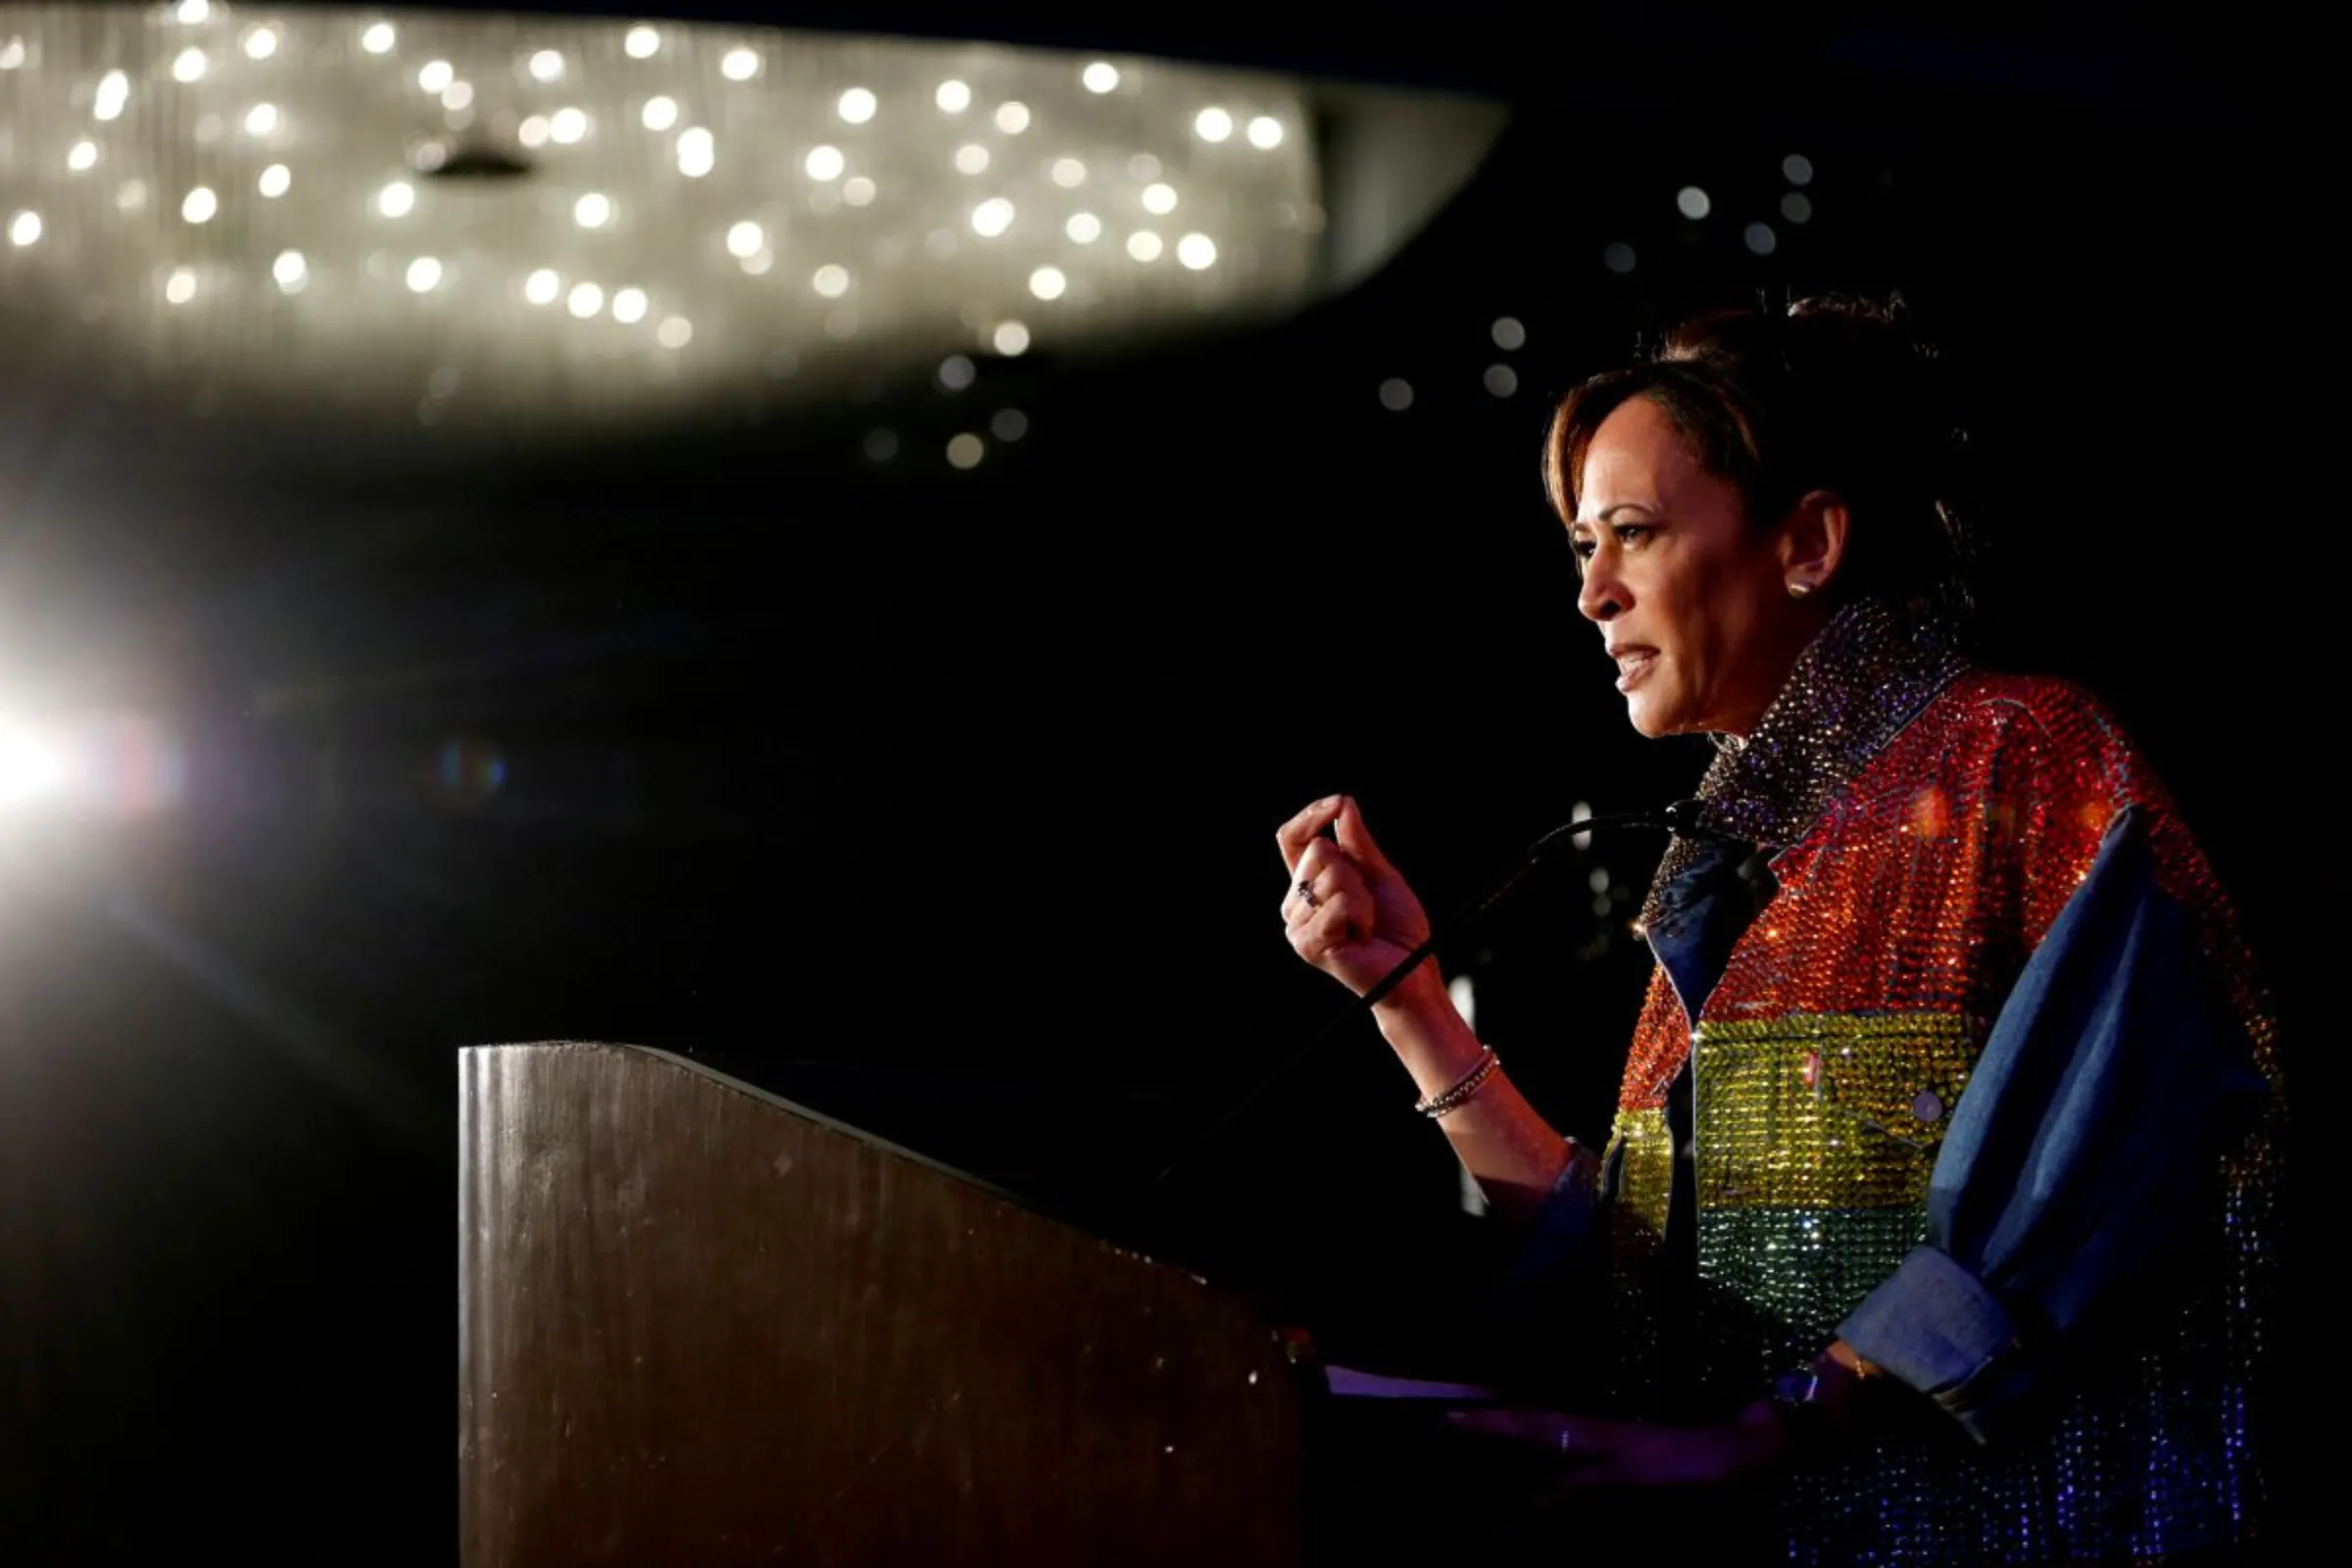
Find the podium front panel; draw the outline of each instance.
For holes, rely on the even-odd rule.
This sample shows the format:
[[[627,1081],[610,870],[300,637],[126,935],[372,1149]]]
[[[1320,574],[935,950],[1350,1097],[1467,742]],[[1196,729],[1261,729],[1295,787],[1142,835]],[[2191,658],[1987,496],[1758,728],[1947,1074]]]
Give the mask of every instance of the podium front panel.
[[[971,1180],[679,1058],[626,1047],[567,1043],[470,1049],[461,1054],[461,1536],[465,1568],[546,1568],[584,1564],[1289,1564],[1302,1555],[1300,1415],[1294,1371],[1273,1329],[1234,1296],[1041,1214]]]

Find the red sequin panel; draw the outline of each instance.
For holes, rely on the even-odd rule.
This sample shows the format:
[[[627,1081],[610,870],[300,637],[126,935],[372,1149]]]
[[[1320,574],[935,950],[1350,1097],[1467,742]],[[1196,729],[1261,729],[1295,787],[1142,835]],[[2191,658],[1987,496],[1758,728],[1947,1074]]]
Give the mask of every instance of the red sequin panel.
[[[1637,1026],[1620,1094],[1620,1110],[1659,1109],[1664,1106],[1667,1087],[1689,1054],[1689,1029],[1683,1007],[1662,966],[1654,967]]]
[[[2052,679],[1972,673],[1955,682],[1869,763],[1805,835],[1773,862],[1780,892],[1740,941],[1705,1013],[1728,1021],[1797,1014],[1955,1012],[1987,1029],[2025,960],[2086,875],[2117,813],[2133,803],[2148,808],[2161,877],[2172,895],[2202,914],[2217,969],[2269,1044],[2264,1009],[2210,869],[2156,783],[2107,713],[2080,688]],[[1680,1006],[1662,973],[1652,977],[1619,1095],[1622,1109],[1656,1108],[1688,1054],[1689,1037]]]

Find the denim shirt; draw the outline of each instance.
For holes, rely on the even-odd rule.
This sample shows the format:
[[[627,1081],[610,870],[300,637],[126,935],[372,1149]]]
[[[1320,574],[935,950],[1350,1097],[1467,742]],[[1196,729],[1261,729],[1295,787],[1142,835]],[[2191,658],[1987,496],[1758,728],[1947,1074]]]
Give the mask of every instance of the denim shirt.
[[[1927,1240],[1855,1306],[1838,1333],[1861,1355],[1933,1399],[1980,1443],[1995,1442],[2008,1418],[2063,1375],[2070,1334],[2098,1308],[2117,1306],[2162,1260],[2172,1221],[2197,1203],[2227,1151],[2255,1122],[2269,1089],[2246,1030],[2198,945],[2192,914],[2159,885],[2145,808],[2130,806],[2111,822],[2091,869],[2025,963],[1994,1022],[1946,1131],[1930,1181]],[[1740,849],[1711,845],[1665,885],[1648,940],[1692,1019],[1722,976],[1733,946],[1771,895]],[[1565,1277],[1589,1281],[1600,1212],[1613,1193],[1612,1173],[1580,1147],[1506,1275],[1506,1291],[1519,1296]],[[1677,1159],[1667,1245],[1672,1269],[1694,1269],[1689,1066],[1669,1102]]]

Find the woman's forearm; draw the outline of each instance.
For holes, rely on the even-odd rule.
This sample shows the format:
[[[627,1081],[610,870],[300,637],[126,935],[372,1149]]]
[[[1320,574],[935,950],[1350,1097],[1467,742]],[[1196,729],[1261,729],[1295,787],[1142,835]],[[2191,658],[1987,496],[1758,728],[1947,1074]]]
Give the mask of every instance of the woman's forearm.
[[[1478,1183],[1496,1218],[1513,1225],[1532,1221],[1541,1211],[1572,1156],[1571,1145],[1531,1106],[1502,1070],[1491,1074],[1473,1097],[1437,1120],[1465,1167]],[[1428,965],[1375,1007],[1375,1019],[1423,1098],[1439,1096],[1478,1065],[1485,1048],[1455,1008],[1433,965]]]

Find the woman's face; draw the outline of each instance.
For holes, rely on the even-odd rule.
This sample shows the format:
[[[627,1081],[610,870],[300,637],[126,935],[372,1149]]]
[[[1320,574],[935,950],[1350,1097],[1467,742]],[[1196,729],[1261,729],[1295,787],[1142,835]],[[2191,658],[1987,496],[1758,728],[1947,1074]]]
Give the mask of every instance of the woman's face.
[[[1696,451],[1658,404],[1636,396],[1611,413],[1594,433],[1586,451],[1571,542],[1584,571],[1578,610],[1599,626],[1635,728],[1647,738],[1689,732],[1747,734],[1772,701],[1823,615],[1790,596],[1788,540],[1782,529],[1751,524],[1735,486],[1703,469]]]

